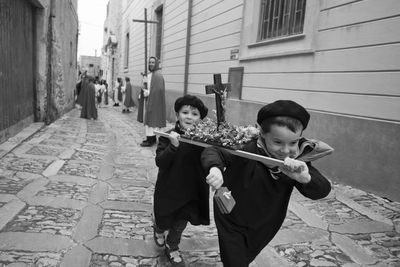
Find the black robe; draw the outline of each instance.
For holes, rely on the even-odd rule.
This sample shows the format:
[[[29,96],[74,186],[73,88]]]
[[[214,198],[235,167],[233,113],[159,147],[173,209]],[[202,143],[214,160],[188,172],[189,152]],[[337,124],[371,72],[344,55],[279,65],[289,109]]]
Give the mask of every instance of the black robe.
[[[122,83],[119,83],[118,87],[117,88],[117,98],[119,102],[122,102],[123,100],[122,87]]]
[[[188,221],[193,225],[209,225],[210,221],[209,210],[209,187],[205,180],[205,174],[200,161],[200,156],[203,150],[202,147],[196,146],[181,142],[177,148],[172,145],[168,139],[164,137],[160,137],[156,152],[156,164],[159,168],[154,196],[154,213],[157,226],[164,230],[170,229],[174,221],[183,219]],[[177,123],[174,131],[182,134]]]
[[[83,106],[83,100],[85,94],[86,94],[85,90],[86,92],[87,85],[88,83],[87,78],[83,77],[80,83],[80,90],[79,90],[76,102],[78,104],[81,106]]]
[[[126,84],[125,95],[124,106],[127,108],[134,107],[135,105],[134,101],[133,100],[132,86],[130,82],[127,82]]]
[[[209,147],[204,150],[201,157],[204,168],[208,171],[214,165],[222,170],[227,167],[223,173],[225,186],[231,191],[233,197],[236,201],[236,205],[230,214],[221,214],[214,202],[214,215],[218,233],[221,257],[225,266],[248,266],[261,251],[273,238],[280,228],[286,216],[289,200],[294,186],[305,196],[312,199],[319,199],[328,195],[331,189],[330,182],[312,166],[310,162],[307,162],[311,179],[308,184],[302,184],[282,174],[277,180],[272,177],[268,168],[259,162],[232,155],[215,147]],[[253,141],[245,146],[243,150],[253,153],[263,155],[262,149],[257,147],[257,142]]]
[[[78,99],[79,96],[81,91],[82,85],[82,80],[80,81],[76,84],[76,89],[75,91],[77,99]]]
[[[82,101],[82,106],[81,113],[80,117],[83,118],[90,119],[94,119],[96,120],[98,116],[97,112],[95,94],[96,94],[94,84],[92,83],[85,83],[84,88],[83,86],[81,94],[83,94]]]

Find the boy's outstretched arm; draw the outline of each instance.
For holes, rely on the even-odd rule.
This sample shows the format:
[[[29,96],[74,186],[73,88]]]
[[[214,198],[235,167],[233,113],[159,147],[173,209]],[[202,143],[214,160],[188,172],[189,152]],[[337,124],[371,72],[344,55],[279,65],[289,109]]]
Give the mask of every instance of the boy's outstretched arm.
[[[328,179],[321,174],[317,169],[312,166],[310,162],[306,163],[310,177],[310,180],[306,183],[302,183],[298,182],[294,185],[299,191],[304,196],[314,200],[320,199],[325,197],[330,193],[331,189],[331,184]]]

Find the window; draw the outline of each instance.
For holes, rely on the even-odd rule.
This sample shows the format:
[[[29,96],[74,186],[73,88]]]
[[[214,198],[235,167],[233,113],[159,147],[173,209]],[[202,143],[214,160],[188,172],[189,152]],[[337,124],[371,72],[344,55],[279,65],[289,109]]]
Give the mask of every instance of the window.
[[[161,49],[162,31],[162,26],[163,20],[162,22],[163,12],[163,6],[161,5],[155,10],[156,16],[158,22],[156,32],[156,50],[155,54],[158,59],[161,60]]]
[[[125,45],[125,54],[124,63],[124,67],[127,69],[129,65],[128,66],[129,62],[129,33],[126,34]]]
[[[259,31],[258,40],[265,40],[293,35],[302,33],[303,31],[305,12],[306,4],[306,0],[261,0],[261,7],[260,24]]]
[[[244,11],[239,59],[240,61],[253,60],[259,60],[265,58],[278,57],[305,54],[310,54],[315,52],[315,43],[316,33],[318,30],[316,22],[320,14],[320,1],[292,0],[253,0],[244,2]]]
[[[70,51],[69,60],[70,62],[69,63],[71,68],[73,64],[73,49],[72,40],[70,43]]]

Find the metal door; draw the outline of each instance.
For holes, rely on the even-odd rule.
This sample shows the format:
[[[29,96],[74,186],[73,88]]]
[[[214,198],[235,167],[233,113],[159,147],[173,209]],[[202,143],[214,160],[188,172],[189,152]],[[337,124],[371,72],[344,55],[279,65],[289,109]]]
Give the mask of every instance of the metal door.
[[[33,67],[34,63],[34,9],[28,1],[22,0],[0,0],[0,131],[6,129],[24,119],[34,114],[34,92],[35,88]]]

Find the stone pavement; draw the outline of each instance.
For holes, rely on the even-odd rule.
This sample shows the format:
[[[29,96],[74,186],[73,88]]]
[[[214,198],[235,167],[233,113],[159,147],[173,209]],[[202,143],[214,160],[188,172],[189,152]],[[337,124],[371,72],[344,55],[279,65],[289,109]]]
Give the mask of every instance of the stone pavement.
[[[0,266],[60,266],[65,267],[108,266],[169,266],[162,250],[154,245],[152,238],[152,197],[157,171],[154,161],[155,148],[142,148],[138,145],[143,137],[143,126],[135,121],[136,113],[122,114],[119,107],[99,108],[99,121],[90,121],[79,118],[79,110],[73,110],[49,126],[38,123],[32,125],[0,146]],[[251,265],[252,267],[283,266],[400,266],[400,203],[392,202],[350,187],[335,184],[332,193],[323,200],[311,201],[295,193],[290,204],[287,218],[278,234]],[[221,266],[215,224],[198,227],[189,226],[184,233],[181,247],[188,266]]]

